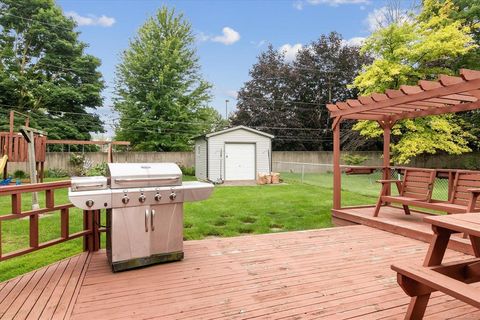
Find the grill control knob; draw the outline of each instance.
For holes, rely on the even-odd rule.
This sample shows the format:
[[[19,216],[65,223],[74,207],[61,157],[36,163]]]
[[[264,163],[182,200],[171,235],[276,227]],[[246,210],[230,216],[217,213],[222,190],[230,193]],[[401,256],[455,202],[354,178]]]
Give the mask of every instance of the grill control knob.
[[[169,197],[172,201],[176,199],[176,195],[177,196],[175,192],[172,192]]]
[[[162,198],[161,194],[158,193],[154,196],[154,200],[157,201],[157,202],[161,200]]]
[[[90,208],[91,207],[94,205],[94,201],[90,199],[86,201],[86,206]]]
[[[141,194],[138,200],[139,200],[140,203],[144,203],[146,200],[146,198],[144,194]]]
[[[129,198],[126,194],[124,197],[123,195],[121,202],[122,200],[122,203],[126,205],[127,204],[128,204],[130,199]]]

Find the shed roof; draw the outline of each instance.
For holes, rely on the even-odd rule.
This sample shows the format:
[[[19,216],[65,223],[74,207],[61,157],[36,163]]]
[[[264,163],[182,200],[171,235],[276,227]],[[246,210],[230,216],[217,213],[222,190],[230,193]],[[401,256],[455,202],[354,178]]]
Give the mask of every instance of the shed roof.
[[[350,99],[345,102],[339,102],[327,105],[331,118],[386,121],[394,122],[398,120],[412,118],[480,109],[480,71],[476,70],[462,69],[459,77],[444,75],[440,75],[437,81],[432,81],[420,80],[416,86],[402,85],[399,90],[388,90],[384,93],[374,93],[368,96],[361,96],[357,99]]]
[[[254,129],[246,126],[240,125],[241,126],[237,126],[218,131],[202,135],[195,137],[195,139],[203,137],[208,138],[230,132],[242,129],[247,131],[273,139],[274,137],[273,135]]]

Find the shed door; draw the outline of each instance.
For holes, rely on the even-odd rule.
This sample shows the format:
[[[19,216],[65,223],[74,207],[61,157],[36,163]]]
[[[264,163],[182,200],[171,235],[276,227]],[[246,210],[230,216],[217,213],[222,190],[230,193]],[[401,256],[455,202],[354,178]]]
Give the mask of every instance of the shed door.
[[[255,144],[237,143],[225,143],[225,180],[255,180]]]

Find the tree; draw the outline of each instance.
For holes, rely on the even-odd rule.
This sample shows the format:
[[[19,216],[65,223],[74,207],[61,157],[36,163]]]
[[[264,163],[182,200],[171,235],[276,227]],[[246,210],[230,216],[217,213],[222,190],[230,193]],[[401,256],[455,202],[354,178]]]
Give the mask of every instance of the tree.
[[[451,15],[452,19],[459,21],[464,25],[468,27],[476,45],[476,47],[471,50],[466,54],[464,55],[459,63],[460,66],[467,66],[472,69],[480,69],[480,0],[453,0],[454,4],[457,10],[451,10]]]
[[[320,150],[331,149],[331,123],[325,104],[331,101],[339,101],[350,98],[356,97],[356,89],[346,88],[347,84],[352,82],[364,63],[370,61],[367,57],[360,54],[358,47],[347,45],[340,35],[334,32],[328,35],[323,35],[317,40],[306,46],[298,52],[293,62],[286,61],[284,53],[276,50],[270,45],[266,51],[260,54],[257,62],[250,71],[251,80],[247,81],[239,91],[237,106],[237,110],[231,118],[232,124],[241,124],[257,128],[275,135],[273,148],[277,150]],[[349,135],[349,141],[353,141],[353,137]]]
[[[403,84],[416,84],[419,79],[432,79],[438,74],[457,74],[455,67],[462,58],[475,48],[469,27],[465,25],[462,21],[453,19],[452,14],[456,9],[451,0],[424,0],[422,11],[411,19],[398,23],[393,23],[373,33],[366,41],[361,51],[377,58],[353,81],[353,86],[365,95],[375,92],[382,92],[389,88],[397,88]],[[394,138],[392,146],[393,158],[397,163],[408,163],[410,158],[423,153],[434,153],[442,151],[452,154],[459,154],[470,151],[468,144],[472,137],[465,129],[465,122],[453,115],[446,115],[398,122],[391,131]],[[353,127],[363,135],[373,138],[378,137],[382,131],[376,122],[360,121]]]
[[[78,33],[74,30],[76,22],[64,16],[53,0],[0,0],[0,112],[2,116],[0,122],[0,130],[7,130],[7,120],[6,115],[10,109],[30,114],[32,125],[48,132],[50,139],[64,138],[90,140],[90,132],[103,132],[102,123],[97,115],[88,112],[87,108],[94,109],[102,104],[101,92],[105,86],[97,69],[101,62],[93,56],[85,53],[86,44],[78,40]]]
[[[175,151],[191,149],[190,139],[194,136],[216,128],[220,118],[218,112],[206,106],[210,99],[211,84],[202,79],[194,45],[195,40],[190,23],[182,15],[163,7],[140,28],[136,37],[130,41],[130,47],[122,54],[122,61],[117,67],[116,78],[116,87],[119,98],[115,102],[115,108],[120,114],[120,121],[116,133],[117,138],[131,141],[135,150],[156,151]]]

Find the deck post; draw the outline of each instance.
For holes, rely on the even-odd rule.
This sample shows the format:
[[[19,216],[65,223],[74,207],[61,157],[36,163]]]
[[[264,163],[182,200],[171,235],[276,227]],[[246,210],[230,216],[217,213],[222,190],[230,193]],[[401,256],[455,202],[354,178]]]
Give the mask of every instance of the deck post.
[[[333,133],[333,209],[341,209],[341,178],[340,157],[341,153],[340,144],[340,128],[341,118],[336,118],[332,125]]]

